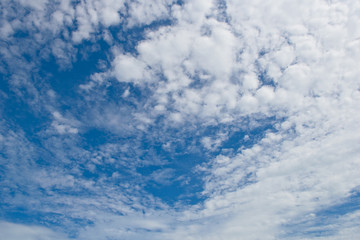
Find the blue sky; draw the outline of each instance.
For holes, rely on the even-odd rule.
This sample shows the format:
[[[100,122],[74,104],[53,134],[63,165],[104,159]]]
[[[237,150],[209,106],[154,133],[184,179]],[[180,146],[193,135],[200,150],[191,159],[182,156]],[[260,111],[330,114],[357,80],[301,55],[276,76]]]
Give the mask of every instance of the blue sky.
[[[227,239],[353,239],[360,235],[360,207],[359,202],[360,170],[360,87],[358,63],[360,59],[360,5],[355,1],[297,1],[277,0],[269,2],[251,1],[99,0],[35,0],[2,0],[0,7],[0,238],[10,240],[59,239],[63,240],[140,239]]]

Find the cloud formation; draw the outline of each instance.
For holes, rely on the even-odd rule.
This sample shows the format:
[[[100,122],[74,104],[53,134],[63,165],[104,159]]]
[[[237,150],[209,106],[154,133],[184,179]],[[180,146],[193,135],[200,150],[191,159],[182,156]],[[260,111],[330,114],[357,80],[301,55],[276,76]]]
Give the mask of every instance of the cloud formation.
[[[358,64],[360,60],[360,5],[355,1],[295,1],[279,0],[266,3],[259,1],[181,1],[163,0],[141,1],[39,1],[5,0],[0,3],[2,14],[0,18],[0,70],[4,84],[0,90],[0,138],[1,234],[7,239],[240,239],[352,239],[359,235],[359,207],[353,199],[358,199],[360,182],[359,150],[360,88]]]

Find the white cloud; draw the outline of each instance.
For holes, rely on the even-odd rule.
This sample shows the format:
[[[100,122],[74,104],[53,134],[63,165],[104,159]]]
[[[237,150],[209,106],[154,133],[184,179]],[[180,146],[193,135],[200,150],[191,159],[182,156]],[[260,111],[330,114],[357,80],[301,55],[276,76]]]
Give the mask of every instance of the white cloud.
[[[80,41],[90,39],[91,35],[97,32],[101,26],[108,27],[121,24],[126,28],[130,28],[143,25],[148,25],[155,21],[163,20],[169,18],[169,12],[172,5],[174,4],[172,0],[133,1],[125,1],[107,0],[105,1],[93,0],[91,1],[83,1],[76,6],[76,12],[75,16],[78,26],[77,30],[73,34],[72,39],[77,43],[82,42]]]
[[[78,129],[76,128],[71,127],[67,125],[56,123],[58,122],[54,122],[53,124],[52,122],[52,125],[56,130],[59,134],[63,134],[67,133],[76,134],[78,133]]]
[[[160,169],[152,173],[151,176],[150,180],[152,180],[156,182],[157,183],[164,185],[169,185],[173,182],[174,174],[174,169],[168,168],[164,169]]]
[[[30,7],[35,9],[37,10],[41,10],[45,8],[45,4],[49,1],[45,0],[35,1],[17,0],[20,4],[26,7]]]
[[[154,0],[150,1],[129,1],[129,14],[131,17],[127,22],[127,27],[133,27],[139,25],[143,25],[143,24],[147,25],[154,21],[158,20],[162,20],[170,17],[170,8],[174,1],[172,0]]]
[[[9,36],[13,34],[14,31],[10,23],[4,21],[3,23],[2,21],[2,26],[0,28],[0,33],[2,38],[5,39]]]
[[[114,73],[118,80],[120,81],[127,82],[131,82],[138,83],[139,81],[143,81],[147,78],[146,73],[146,66],[144,63],[133,57],[128,55],[121,55],[116,57],[113,63]]]
[[[116,44],[116,39],[103,29],[123,23],[128,28],[172,17],[172,25],[147,30],[145,37],[136,47],[137,53],[132,55],[121,51],[114,51],[110,71],[91,75],[92,82],[81,86],[88,91],[84,95],[96,103],[88,107],[81,123],[69,113],[62,114],[53,110],[52,129],[61,134],[78,133],[80,127],[87,125],[108,131],[114,135],[124,137],[134,132],[146,135],[148,127],[156,125],[158,116],[164,117],[159,135],[170,135],[168,128],[177,130],[189,125],[195,129],[190,131],[208,152],[218,150],[231,133],[221,131],[199,137],[196,129],[225,124],[243,129],[251,128],[253,122],[261,126],[265,118],[272,117],[276,123],[262,136],[244,138],[248,143],[229,153],[216,156],[197,166],[198,171],[203,170],[206,174],[203,194],[205,201],[191,206],[180,205],[176,211],[143,190],[144,184],[135,169],[139,155],[136,144],[129,146],[108,145],[91,153],[78,150],[76,157],[87,170],[93,171],[102,166],[128,166],[135,182],[124,183],[121,174],[109,173],[110,177],[102,173],[96,181],[82,179],[80,167],[61,173],[62,177],[52,172],[37,172],[31,180],[34,186],[65,188],[80,185],[94,194],[94,198],[56,195],[47,206],[61,213],[59,205],[74,206],[63,215],[94,221],[94,225],[80,230],[79,239],[99,239],[107,237],[133,239],[269,239],[289,238],[286,225],[303,221],[325,207],[330,208],[348,197],[353,189],[360,185],[359,162],[359,116],[360,90],[358,64],[360,60],[359,43],[359,4],[355,1],[292,1],[282,0],[265,3],[261,1],[226,1],[227,22],[222,21],[213,1],[189,1],[180,6],[170,1],[128,2],[129,15],[126,20],[119,17],[127,14],[121,1],[95,1],[81,1],[76,6],[69,2],[60,3],[47,22],[43,9],[46,2],[20,3],[35,10],[17,21],[2,21],[1,36],[7,40],[22,26],[42,33],[51,28],[52,36],[38,35],[38,49],[48,41],[53,55],[64,63],[74,61],[73,48],[70,38],[77,44],[99,33],[110,44]],[[112,84],[106,79],[113,76],[122,83],[132,84],[151,93],[132,108],[115,103],[105,103],[90,95],[102,84]],[[5,239],[26,239],[49,238],[55,233],[47,229],[7,223],[0,223]],[[9,133],[0,135],[8,158],[22,160],[30,165],[28,160],[36,149],[24,140],[16,147],[17,137]],[[358,211],[342,216],[335,224],[336,233],[328,238],[351,238],[357,233]],[[153,173],[149,179],[161,184],[169,184],[176,173],[168,167]],[[57,158],[70,161],[64,148],[77,142],[72,139],[65,143],[55,137],[46,144],[54,143]],[[12,56],[17,59],[22,53],[18,45],[9,49],[2,47],[2,53],[7,59]],[[131,102],[130,87],[121,90],[120,96]],[[77,28],[74,32],[65,33],[64,26]],[[161,142],[165,150],[172,146],[170,142]],[[18,79],[17,87],[25,83]],[[16,202],[25,202],[19,197]]]
[[[228,133],[221,133],[219,134],[213,138],[209,137],[203,137],[201,140],[202,145],[207,149],[213,151],[217,150],[221,145],[223,141],[225,141],[227,138]]]
[[[108,27],[117,24],[121,23],[120,11],[124,11],[124,2],[122,1],[107,0],[105,1],[91,0],[93,1],[83,1],[76,6],[75,18],[77,23],[77,30],[73,33],[72,38],[74,42],[78,43],[85,39],[85,40],[89,40],[91,35],[96,32],[101,25]]]
[[[68,119],[62,116],[59,112],[56,111],[52,113],[54,120],[51,125],[59,134],[64,134],[68,133],[73,134],[77,134],[78,132],[78,128],[75,126],[79,126],[79,122],[76,120],[72,119]]]
[[[279,84],[280,86],[285,88],[290,91],[293,91],[302,95],[306,96],[312,86],[312,81],[309,67],[303,64],[294,64],[287,68],[279,80]]]
[[[68,239],[66,238],[65,238],[64,234],[60,234],[53,231],[47,228],[39,226],[29,226],[25,225],[6,222],[1,221],[3,222],[0,222],[0,236],[2,239],[13,240],[45,240],[60,239],[58,240],[64,239]]]

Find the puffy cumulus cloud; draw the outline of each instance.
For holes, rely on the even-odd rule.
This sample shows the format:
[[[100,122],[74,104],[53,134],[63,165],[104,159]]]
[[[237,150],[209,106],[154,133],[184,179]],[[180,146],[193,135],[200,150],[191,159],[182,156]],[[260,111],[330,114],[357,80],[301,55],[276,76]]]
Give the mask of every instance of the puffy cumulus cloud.
[[[126,82],[132,82],[136,83],[140,81],[144,81],[144,79],[147,79],[146,75],[147,73],[146,69],[146,65],[141,61],[131,56],[127,55],[120,55],[115,58],[113,65],[115,77],[121,81]]]
[[[171,108],[175,110],[170,116],[175,116],[177,112],[187,115],[199,114],[199,116],[208,116],[219,115],[223,108],[235,108],[237,96],[237,86],[231,83],[235,63],[237,45],[235,37],[227,24],[219,22],[212,18],[206,19],[206,13],[211,14],[211,4],[208,8],[209,10],[198,13],[200,8],[193,6],[189,3],[182,8],[174,7],[174,15],[179,15],[175,25],[161,28],[157,31],[148,33],[146,40],[142,41],[137,47],[138,54],[135,59],[124,54],[117,55],[114,61],[113,70],[118,80],[126,82],[130,79],[135,83],[141,86],[149,86],[156,93],[151,100],[158,110]],[[142,76],[145,72],[153,77],[150,83]],[[195,14],[200,20],[195,24],[191,19]],[[134,64],[142,69],[132,70]],[[159,79],[159,72],[164,78]],[[160,115],[163,111],[157,111]],[[130,76],[127,72],[132,72]],[[140,81],[136,80],[141,77]]]
[[[148,32],[146,38],[136,46],[138,54],[130,57],[126,54],[116,54],[112,70],[119,81],[127,82],[131,81],[141,86],[150,87],[155,94],[149,101],[157,114],[164,114],[169,111],[170,121],[181,118],[174,118],[178,114],[207,121],[224,122],[233,121],[249,114],[277,115],[278,112],[293,111],[312,99],[307,97],[321,94],[334,90],[331,86],[341,78],[341,74],[333,64],[337,62],[344,68],[349,69],[348,73],[354,72],[355,67],[349,67],[347,57],[339,59],[340,56],[346,56],[346,46],[357,39],[339,32],[341,46],[336,49],[327,44],[329,36],[321,32],[324,26],[335,28],[332,18],[334,9],[341,8],[335,11],[339,19],[347,7],[320,1],[312,3],[303,3],[299,6],[282,1],[270,4],[261,4],[257,2],[226,2],[226,12],[219,13],[217,5],[210,2],[204,3],[200,1],[195,3],[186,2],[182,7],[175,5],[172,9],[175,24]],[[310,5],[324,13],[320,20]],[[230,20],[226,22],[221,21],[219,14],[227,16]],[[336,24],[346,28],[345,22],[339,20]],[[356,25],[358,18],[354,17],[350,20]],[[152,82],[150,83],[144,75],[151,76]],[[139,68],[136,72],[134,65]],[[355,83],[355,78],[350,81]]]

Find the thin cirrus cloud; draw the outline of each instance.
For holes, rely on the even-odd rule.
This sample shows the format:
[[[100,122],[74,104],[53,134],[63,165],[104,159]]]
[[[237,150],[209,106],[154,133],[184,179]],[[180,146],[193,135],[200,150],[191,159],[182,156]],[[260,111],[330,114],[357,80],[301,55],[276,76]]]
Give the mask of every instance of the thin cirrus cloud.
[[[355,1],[275,1],[268,3],[257,1],[111,1],[6,1],[1,2],[0,37],[2,83],[0,90],[0,165],[1,207],[0,237],[8,239],[298,239],[352,239],[359,235],[359,135],[359,71],[356,64],[360,59],[359,4]]]

